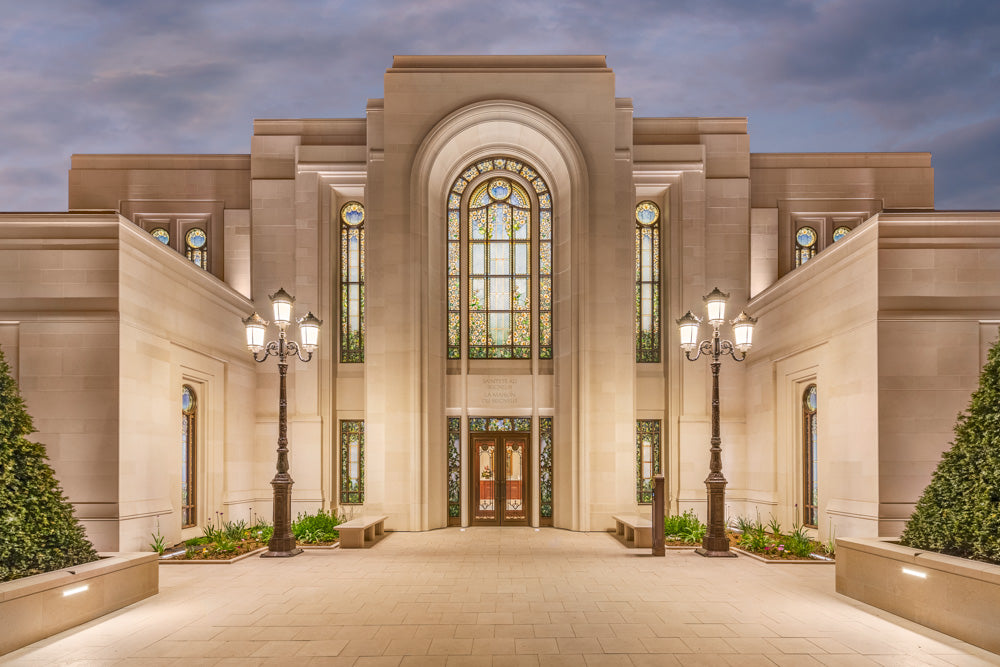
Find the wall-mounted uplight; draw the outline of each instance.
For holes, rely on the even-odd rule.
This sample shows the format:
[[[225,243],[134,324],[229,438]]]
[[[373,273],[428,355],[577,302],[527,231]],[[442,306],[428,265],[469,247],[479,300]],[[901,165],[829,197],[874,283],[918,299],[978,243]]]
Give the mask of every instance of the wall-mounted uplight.
[[[903,573],[923,579],[926,579],[927,575],[926,573],[910,569],[905,567],[901,569]]]
[[[65,597],[73,595],[84,592],[89,590],[89,585],[83,585],[73,588],[64,590],[62,594],[64,598]]]

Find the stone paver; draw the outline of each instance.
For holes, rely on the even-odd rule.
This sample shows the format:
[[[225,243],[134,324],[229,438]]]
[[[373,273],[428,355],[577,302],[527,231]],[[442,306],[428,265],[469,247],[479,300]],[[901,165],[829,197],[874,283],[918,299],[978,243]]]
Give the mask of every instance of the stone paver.
[[[249,559],[230,566],[176,565],[160,567],[160,595],[0,658],[0,663],[18,665],[401,665],[490,666],[529,665],[1000,665],[999,656],[835,594],[833,566],[768,566],[745,558],[714,560],[672,550],[663,559],[625,548],[609,534],[526,528],[471,528],[392,534],[369,550],[309,551],[292,559]]]

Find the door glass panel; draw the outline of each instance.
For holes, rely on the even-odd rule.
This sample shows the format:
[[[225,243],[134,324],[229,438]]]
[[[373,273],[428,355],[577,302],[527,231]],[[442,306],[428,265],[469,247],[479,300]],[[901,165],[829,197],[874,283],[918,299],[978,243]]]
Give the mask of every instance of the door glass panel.
[[[504,495],[504,520],[522,521],[526,519],[525,485],[526,481],[526,441],[522,439],[504,439],[505,482]]]
[[[496,508],[496,450],[495,443],[491,440],[483,440],[476,443],[478,477],[477,481],[478,491],[476,501],[475,518],[482,520],[493,520],[497,519]]]

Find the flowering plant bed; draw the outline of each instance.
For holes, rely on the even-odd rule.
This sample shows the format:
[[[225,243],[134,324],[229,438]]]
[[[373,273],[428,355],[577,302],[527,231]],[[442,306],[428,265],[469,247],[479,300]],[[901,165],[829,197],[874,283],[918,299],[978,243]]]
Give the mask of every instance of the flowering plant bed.
[[[788,533],[783,532],[779,523],[773,517],[766,528],[759,520],[754,521],[743,517],[737,517],[735,530],[727,531],[731,547],[753,558],[769,562],[795,562],[824,563],[833,562],[835,558],[835,548],[833,543],[823,544],[811,538],[805,528],[797,525]]]

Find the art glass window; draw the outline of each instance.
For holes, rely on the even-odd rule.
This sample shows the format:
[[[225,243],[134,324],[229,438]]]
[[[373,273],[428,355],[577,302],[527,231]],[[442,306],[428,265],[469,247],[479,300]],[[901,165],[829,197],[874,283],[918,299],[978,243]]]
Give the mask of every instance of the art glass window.
[[[468,166],[455,181],[449,194],[447,234],[448,358],[461,359],[463,297],[467,306],[466,338],[469,359],[531,358],[533,313],[537,313],[538,357],[552,359],[552,201],[548,187],[536,171],[522,162],[511,158],[490,158]]]
[[[448,486],[448,525],[460,525],[461,519],[461,417],[448,417],[447,421],[448,427],[448,448],[447,452],[448,462],[447,482]]]
[[[196,483],[197,439],[197,411],[198,407],[195,393],[190,386],[184,385],[182,389],[181,405],[182,409],[181,466],[181,504],[182,528],[194,527],[197,523]]]
[[[638,420],[636,432],[637,490],[637,503],[642,504],[651,504],[653,500],[653,477],[661,472],[661,420]]]
[[[150,233],[155,239],[168,246],[170,245],[170,236],[169,232],[165,229],[161,228],[156,228],[150,231]]]
[[[847,236],[852,230],[852,228],[847,226],[839,226],[834,229],[832,236],[833,241],[836,242]]]
[[[818,527],[818,480],[817,475],[818,469],[817,386],[813,384],[807,387],[803,395],[802,406],[803,435],[804,445],[804,483],[803,524],[812,527]]]
[[[197,266],[204,270],[208,270],[208,251],[207,236],[204,230],[200,228],[191,228],[185,235],[185,250],[187,258]]]
[[[539,434],[540,444],[539,448],[540,518],[541,525],[552,526],[553,516],[553,417],[539,417]]]
[[[365,273],[365,210],[362,204],[355,202],[348,202],[340,210],[341,230],[341,363],[362,363],[364,359],[365,327],[365,297],[364,293]]]
[[[364,504],[364,420],[341,420],[340,425],[341,446],[340,477],[340,503],[345,504]]]
[[[817,253],[818,249],[817,245],[818,235],[814,228],[808,226],[804,226],[797,229],[795,240],[795,267],[803,265]]]
[[[644,201],[637,205],[635,212],[635,254],[636,361],[642,363],[655,363],[660,362],[660,225],[660,211],[657,205],[650,201]]]

